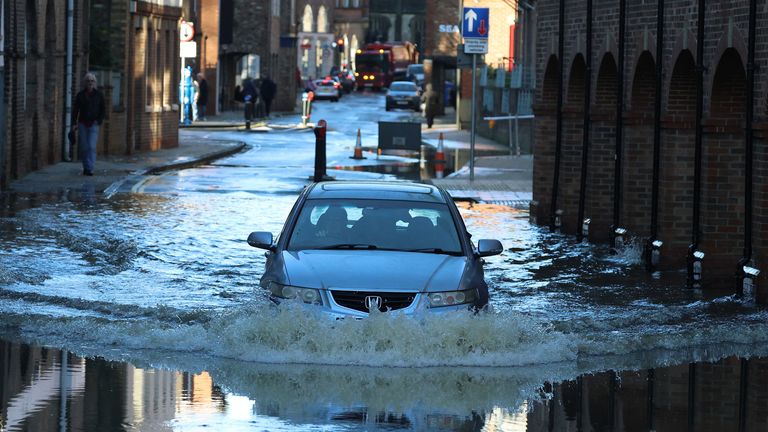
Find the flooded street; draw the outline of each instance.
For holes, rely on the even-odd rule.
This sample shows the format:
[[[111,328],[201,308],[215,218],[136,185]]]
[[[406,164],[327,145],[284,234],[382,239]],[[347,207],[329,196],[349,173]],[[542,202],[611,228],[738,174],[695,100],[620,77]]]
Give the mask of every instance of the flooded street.
[[[251,230],[278,232],[311,171],[310,134],[278,133],[255,137],[250,150],[212,164],[153,177],[110,196],[5,196],[0,213],[0,430],[261,431],[431,430],[462,431],[639,430],[758,431],[768,427],[768,310],[742,303],[738,297],[685,290],[683,272],[648,274],[642,266],[640,246],[631,246],[612,255],[605,245],[576,244],[575,240],[529,224],[527,210],[503,206],[458,203],[473,239],[498,238],[506,248],[503,255],[487,258],[486,277],[491,288],[491,312],[408,318],[376,314],[364,320],[331,321],[292,305],[274,306],[257,286],[266,261],[263,252],[249,247],[245,240]],[[395,178],[394,174],[339,169],[330,173],[340,178]],[[328,159],[349,150],[340,144]],[[286,159],[286,149],[296,150],[296,158]]]

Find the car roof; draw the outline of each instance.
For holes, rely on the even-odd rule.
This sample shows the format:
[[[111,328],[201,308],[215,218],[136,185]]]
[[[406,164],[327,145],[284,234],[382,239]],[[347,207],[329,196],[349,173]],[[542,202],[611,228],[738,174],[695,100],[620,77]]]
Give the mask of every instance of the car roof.
[[[419,183],[396,181],[332,181],[317,183],[309,193],[307,199],[370,199],[414,201],[438,203],[446,203],[445,199],[439,188],[433,185]]]
[[[415,84],[411,81],[394,81],[390,84],[392,85],[399,84],[403,84],[415,86]]]

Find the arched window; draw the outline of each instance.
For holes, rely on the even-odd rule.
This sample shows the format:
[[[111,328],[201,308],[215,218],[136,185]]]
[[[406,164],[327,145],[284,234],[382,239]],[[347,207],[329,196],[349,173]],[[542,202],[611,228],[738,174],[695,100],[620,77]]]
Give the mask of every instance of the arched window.
[[[314,20],[312,8],[310,5],[306,5],[304,9],[303,17],[302,22],[302,32],[313,32],[313,22]]]
[[[318,12],[317,23],[317,32],[324,33],[328,32],[328,23],[326,10],[325,6],[320,5]]]

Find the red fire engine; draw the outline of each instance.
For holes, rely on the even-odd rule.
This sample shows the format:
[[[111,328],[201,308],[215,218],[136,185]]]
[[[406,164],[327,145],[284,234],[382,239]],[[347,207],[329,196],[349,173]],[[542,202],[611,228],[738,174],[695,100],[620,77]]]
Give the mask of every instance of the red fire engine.
[[[355,58],[355,71],[356,83],[358,90],[365,88],[379,89],[390,85],[392,81],[405,78],[407,65],[419,62],[415,44],[407,42],[375,43],[369,43],[357,51]]]

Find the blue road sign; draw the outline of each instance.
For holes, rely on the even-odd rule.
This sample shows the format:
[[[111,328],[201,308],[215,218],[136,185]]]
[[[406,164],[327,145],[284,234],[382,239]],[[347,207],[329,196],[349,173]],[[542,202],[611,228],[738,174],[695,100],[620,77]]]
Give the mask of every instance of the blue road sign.
[[[465,38],[470,38],[487,39],[489,31],[489,8],[474,8],[466,7],[463,9],[462,22],[462,36]]]

